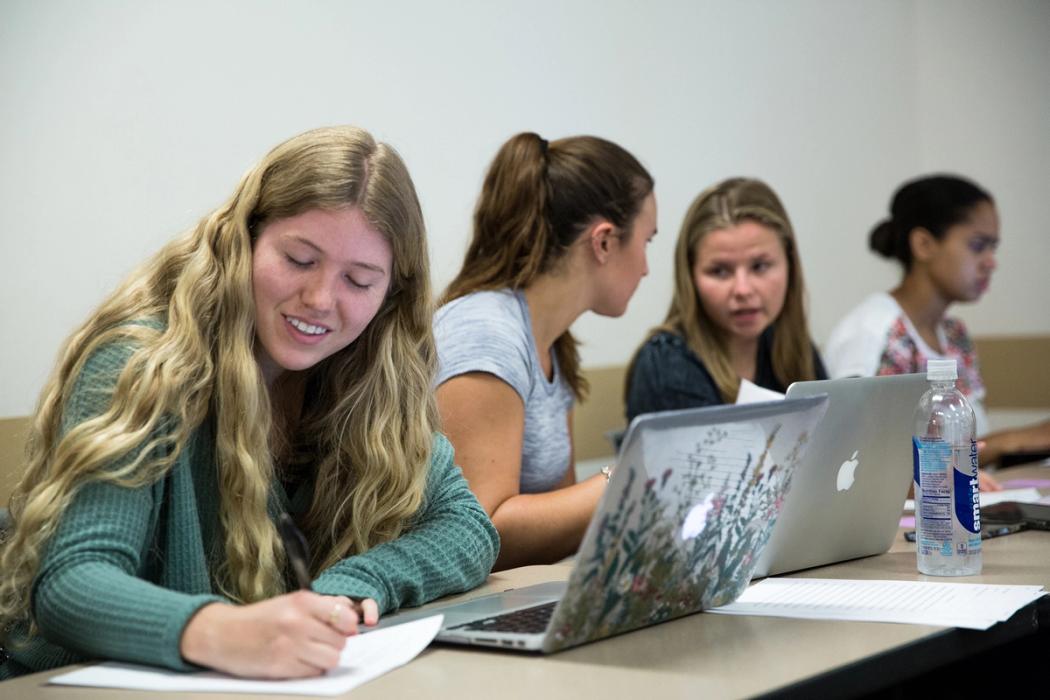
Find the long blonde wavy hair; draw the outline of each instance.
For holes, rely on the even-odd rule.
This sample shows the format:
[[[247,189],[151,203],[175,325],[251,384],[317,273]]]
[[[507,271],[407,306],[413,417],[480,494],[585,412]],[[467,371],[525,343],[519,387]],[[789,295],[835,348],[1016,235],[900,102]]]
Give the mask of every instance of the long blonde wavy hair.
[[[783,246],[788,263],[788,282],[783,309],[773,323],[772,366],[777,379],[784,387],[795,381],[816,379],[811,342],[806,317],[803,275],[794,233],[786,211],[774,191],[761,180],[737,177],[725,180],[700,193],[691,204],[684,218],[676,244],[674,263],[675,286],[672,301],[663,324],[651,330],[648,337],[667,331],[680,335],[709,371],[725,403],[735,402],[741,380],[733,368],[727,345],[725,331],[708,316],[699,300],[693,273],[700,241],[708,233],[733,227],[745,221],[755,221],[774,230]],[[629,365],[627,387],[634,369],[637,353]]]
[[[48,541],[81,485],[97,479],[135,488],[165,476],[193,432],[209,420],[214,429],[221,520],[225,536],[225,562],[213,575],[218,589],[239,602],[258,601],[286,590],[284,554],[268,511],[277,470],[273,455],[276,431],[268,392],[253,353],[256,336],[251,272],[253,235],[270,222],[315,209],[358,208],[393,247],[393,270],[389,291],[375,318],[355,342],[305,372],[306,397],[297,430],[288,437],[294,464],[309,464],[315,483],[313,499],[303,523],[313,554],[311,565],[314,574],[343,558],[397,537],[421,507],[437,415],[430,387],[436,359],[431,326],[432,303],[425,229],[417,196],[406,167],[394,150],[357,127],[332,127],[305,132],[278,146],[245,175],[230,199],[132,274],[69,339],[42,393],[27,448],[27,468],[9,503],[13,526],[0,551],[0,629],[30,615],[29,592]],[[131,355],[115,384],[108,408],[97,416],[64,430],[62,413],[86,361],[103,346],[129,346]]]

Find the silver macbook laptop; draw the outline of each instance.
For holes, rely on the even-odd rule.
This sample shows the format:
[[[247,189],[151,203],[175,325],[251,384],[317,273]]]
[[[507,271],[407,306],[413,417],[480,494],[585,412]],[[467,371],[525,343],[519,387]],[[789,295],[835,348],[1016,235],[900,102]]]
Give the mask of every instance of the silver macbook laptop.
[[[750,581],[757,554],[767,538],[797,463],[826,407],[826,398],[815,397],[777,402],[676,411],[638,416],[629,426],[618,463],[581,544],[568,581],[513,590],[426,612],[442,612],[446,618],[438,641],[550,653],[732,602]]]
[[[827,413],[813,434],[810,448],[796,471],[775,528],[761,554],[753,575],[761,577],[887,552],[899,528],[900,518],[913,473],[911,439],[914,410],[928,385],[924,374],[907,375],[800,382],[790,385],[786,397],[791,398],[826,394],[829,399]]]

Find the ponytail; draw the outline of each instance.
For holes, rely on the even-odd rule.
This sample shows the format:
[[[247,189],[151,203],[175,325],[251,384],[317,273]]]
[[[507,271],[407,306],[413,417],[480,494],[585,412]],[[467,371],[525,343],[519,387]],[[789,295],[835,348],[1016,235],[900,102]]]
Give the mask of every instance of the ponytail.
[[[441,305],[476,291],[510,288],[515,290],[527,288],[537,277],[552,270],[586,228],[598,217],[629,233],[630,225],[655,185],[651,176],[632,155],[614,143],[593,136],[577,136],[549,143],[533,132],[515,135],[502,146],[488,169],[474,214],[473,235],[461,269],[442,296]],[[587,388],[579,370],[578,344],[568,331],[555,341],[554,350],[562,373],[578,400],[583,398]]]
[[[474,235],[468,249],[462,269],[443,295],[442,304],[476,290],[506,287],[523,288],[544,270],[545,263],[553,252],[552,238],[547,210],[550,197],[550,187],[547,176],[547,142],[534,133],[522,133],[513,137],[502,146],[488,170],[474,215]]]

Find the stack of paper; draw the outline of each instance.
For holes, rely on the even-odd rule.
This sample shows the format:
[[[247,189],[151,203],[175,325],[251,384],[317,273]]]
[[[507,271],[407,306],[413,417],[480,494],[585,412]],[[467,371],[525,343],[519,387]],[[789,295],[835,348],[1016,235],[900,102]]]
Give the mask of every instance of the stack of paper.
[[[708,611],[713,613],[817,619],[905,623],[976,629],[986,629],[998,622],[1008,620],[1016,611],[1046,594],[1042,586],[998,585],[912,581],[769,578],[752,585],[733,603]]]
[[[444,618],[440,615],[426,618],[348,638],[338,667],[325,675],[315,678],[272,681],[236,678],[216,672],[181,673],[137,665],[107,662],[54,677],[49,681],[54,684],[160,691],[248,693],[269,694],[330,695],[342,694],[415,658],[434,639]]]

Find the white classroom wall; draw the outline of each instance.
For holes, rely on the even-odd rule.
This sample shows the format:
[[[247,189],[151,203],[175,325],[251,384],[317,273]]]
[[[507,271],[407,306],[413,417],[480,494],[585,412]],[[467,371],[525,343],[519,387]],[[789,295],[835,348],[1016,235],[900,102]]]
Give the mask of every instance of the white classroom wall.
[[[994,194],[1000,211],[1002,236],[996,276],[987,295],[978,304],[958,307],[956,311],[978,335],[1046,334],[1050,327],[1050,139],[1050,1],[996,2],[941,0],[917,3],[917,33],[923,38],[917,81],[917,119],[922,169],[942,169],[971,174]]]
[[[976,335],[1050,333],[1050,296],[1045,272],[1050,246],[1044,227],[1050,205],[1050,3],[1043,0],[749,1],[681,0],[645,3],[617,1],[313,2],[102,0],[0,0],[0,417],[29,414],[63,339],[136,264],[227,197],[244,171],[275,143],[308,127],[355,122],[400,149],[414,177],[428,225],[436,290],[452,279],[465,249],[473,205],[485,167],[502,141],[523,129],[551,138],[586,132],[614,139],[636,154],[656,177],[660,234],[650,248],[650,272],[622,320],[584,316],[577,326],[587,367],[624,363],[649,327],[663,318],[670,292],[670,258],[680,219],[694,194],[729,175],[761,175],[781,194],[797,229],[809,291],[813,335],[821,343],[838,317],[870,291],[893,285],[897,269],[867,252],[866,237],[899,182],[920,172],[947,169],[972,175],[997,196],[1004,221],[1000,273],[982,304],[959,310]]]

